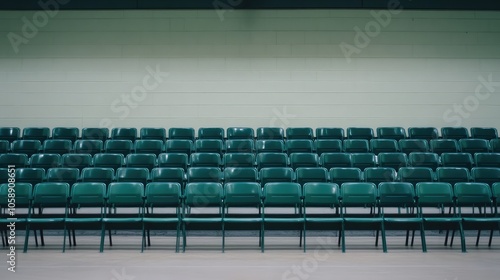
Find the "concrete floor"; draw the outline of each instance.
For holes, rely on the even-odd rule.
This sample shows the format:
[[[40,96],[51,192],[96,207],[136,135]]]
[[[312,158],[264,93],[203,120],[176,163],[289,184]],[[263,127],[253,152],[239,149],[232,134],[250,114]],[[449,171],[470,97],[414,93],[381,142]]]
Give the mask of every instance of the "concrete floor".
[[[115,236],[113,247],[106,246],[103,254],[98,252],[99,237],[93,236],[78,237],[78,247],[69,247],[65,254],[61,253],[61,236],[47,236],[45,247],[35,247],[30,240],[29,253],[23,254],[22,249],[18,248],[16,273],[8,272],[6,261],[1,261],[0,279],[43,280],[47,279],[92,280],[192,279],[241,280],[246,279],[257,280],[291,280],[324,279],[411,279],[442,280],[497,279],[500,274],[500,243],[497,236],[491,248],[486,246],[487,238],[483,239],[479,247],[474,247],[474,237],[467,237],[468,253],[461,253],[459,246],[444,247],[442,236],[428,237],[428,253],[422,253],[420,243],[416,241],[415,247],[405,247],[403,237],[388,237],[388,253],[384,254],[381,248],[374,247],[374,237],[346,237],[347,250],[344,255],[336,245],[336,237],[314,236],[308,238],[308,250],[305,254],[298,246],[298,238],[288,237],[266,237],[266,253],[261,253],[255,237],[229,237],[226,241],[226,253],[221,253],[220,249],[221,241],[220,237],[188,237],[188,245],[185,253],[174,253],[174,238],[157,236],[152,239],[153,246],[140,254],[140,236]],[[0,260],[5,260],[7,251],[2,249]]]

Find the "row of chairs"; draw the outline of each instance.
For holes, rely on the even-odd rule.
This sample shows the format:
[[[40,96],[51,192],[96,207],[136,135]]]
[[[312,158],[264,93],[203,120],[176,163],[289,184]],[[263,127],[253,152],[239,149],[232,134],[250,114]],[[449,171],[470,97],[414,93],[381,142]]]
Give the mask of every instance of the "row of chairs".
[[[408,154],[415,152],[432,152],[437,154],[463,152],[475,154],[476,153],[500,152],[500,139],[494,139],[489,142],[483,139],[462,139],[458,141],[451,139],[434,139],[429,141],[422,139],[403,139],[398,141],[391,139],[373,139],[369,141],[362,139],[331,140],[323,139],[313,141],[309,140],[260,140],[255,141],[250,139],[236,140],[228,140],[224,143],[220,140],[204,139],[193,142],[186,140],[168,140],[164,142],[160,140],[138,140],[134,143],[129,140],[108,140],[104,143],[100,140],[78,140],[73,144],[68,140],[46,140],[43,144],[37,140],[17,140],[10,144],[5,140],[0,140],[0,153],[24,153],[30,155],[38,153],[55,153],[59,154],[72,153],[88,153],[92,155],[99,153],[120,153],[126,155],[133,153],[152,153],[158,155],[165,152],[174,152],[190,154],[194,152],[211,152],[220,154],[229,153],[253,153],[274,152],[291,154],[300,152],[305,153],[316,153],[320,155],[324,153],[336,153],[340,152],[353,153],[365,153],[372,152],[376,154],[387,152],[402,152]]]
[[[328,169],[335,167],[356,167],[362,169],[373,167],[390,167],[396,169],[409,166],[418,167],[428,167],[434,170],[440,166],[449,167],[461,167],[469,169],[476,167],[500,167],[500,153],[477,153],[473,156],[468,153],[444,153],[440,156],[435,153],[424,153],[414,152],[408,156],[403,153],[380,153],[378,156],[372,153],[325,153],[320,156],[314,153],[293,153],[289,156],[285,153],[261,153],[256,155],[252,153],[244,153],[224,154],[222,158],[216,153],[194,153],[190,155],[183,153],[162,153],[157,156],[153,154],[130,154],[125,157],[121,154],[109,153],[97,153],[92,158],[91,154],[41,154],[34,154],[30,158],[25,154],[0,154],[0,168],[6,168],[10,165],[14,165],[19,168],[23,167],[42,168],[65,167],[82,169],[88,167],[108,167],[116,169],[122,167],[135,167],[146,168],[150,170],[156,167],[175,167],[182,168],[186,171],[189,167],[255,167],[259,170],[266,167],[292,167],[294,170],[301,167],[324,167]]]
[[[421,167],[403,167],[398,170],[386,167],[379,167],[367,168],[363,171],[358,168],[349,167],[345,168],[333,168],[329,170],[321,167],[292,169],[285,167],[271,167],[262,169],[233,167],[222,170],[216,167],[195,167],[189,168],[186,173],[182,168],[155,168],[150,171],[145,168],[133,168],[129,167],[114,169],[110,168],[88,167],[80,171],[74,168],[50,168],[47,172],[40,168],[20,168],[16,170],[15,176],[16,182],[36,184],[43,182],[65,182],[71,184],[78,182],[101,182],[107,184],[114,182],[139,182],[145,184],[149,182],[176,182],[183,186],[187,183],[198,182],[259,182],[263,185],[270,182],[296,182],[302,185],[311,182],[331,182],[339,184],[350,182],[370,182],[375,183],[400,181],[413,183],[438,181],[453,184],[461,182],[479,182],[491,185],[500,181],[500,168],[477,167],[470,170],[464,168],[446,167],[440,167],[435,172],[429,168]],[[0,169],[1,182],[7,182],[9,177],[8,169]]]
[[[39,183],[32,189],[31,184],[19,184],[16,188],[17,209],[28,208],[27,214],[17,218],[16,227],[26,227],[24,253],[28,250],[30,232],[39,230],[42,237],[44,229],[62,229],[64,233],[62,248],[64,253],[68,234],[76,246],[75,229],[93,229],[101,231],[100,252],[104,250],[105,231],[108,230],[111,244],[111,230],[126,229],[136,229],[142,232],[141,251],[145,248],[147,238],[150,246],[150,230],[175,229],[176,233],[175,250],[179,251],[181,233],[183,252],[186,248],[186,232],[191,229],[218,230],[222,231],[222,251],[225,252],[225,230],[259,230],[259,248],[264,252],[266,231],[274,229],[292,229],[300,231],[300,244],[306,252],[306,238],[308,230],[339,231],[339,243],[345,253],[345,236],[348,229],[376,230],[376,246],[381,232],[383,251],[387,253],[386,230],[399,230],[420,231],[423,252],[427,251],[425,231],[432,229],[446,230],[446,244],[449,232],[452,231],[451,245],[456,231],[460,232],[462,252],[466,252],[464,230],[478,230],[477,247],[481,230],[490,230],[490,247],[494,231],[500,229],[500,217],[498,213],[500,190],[500,183],[494,184],[491,190],[487,184],[475,183],[461,183],[453,185],[446,183],[426,182],[415,184],[395,182],[376,185],[372,183],[345,183],[340,186],[333,183],[307,183],[302,187],[296,183],[267,183],[262,189],[260,184],[241,182],[237,183],[188,183],[183,194],[179,183],[150,183],[145,186],[140,183],[112,183],[107,187],[102,183],[76,183],[71,187],[66,183]],[[8,213],[8,184],[1,184],[0,189],[0,198],[2,213]],[[0,217],[0,224],[9,224],[8,214]],[[213,208],[217,211],[192,211],[193,208]],[[157,211],[163,208],[176,209],[169,213]],[[2,230],[2,240],[5,247],[7,233]],[[254,209],[252,213],[237,211],[244,208]],[[92,213],[83,210],[93,208],[99,210]],[[270,208],[280,209],[279,213],[269,211]],[[320,213],[311,210],[319,208],[325,211]],[[353,209],[369,209],[361,213]],[[445,207],[450,207],[450,212],[445,211]],[[128,212],[122,209],[137,209]]]
[[[230,127],[226,129],[218,127],[209,128],[199,128],[196,137],[194,128],[169,128],[168,133],[168,139],[182,139],[194,141],[198,139],[273,139],[283,140],[288,139],[345,139],[363,139],[370,140],[376,138],[374,129],[365,127],[348,127],[345,133],[343,128],[328,127],[324,128],[316,128],[314,133],[311,127],[298,127],[285,129],[278,127],[260,127],[255,130],[249,127]],[[150,139],[167,140],[167,132],[165,128],[141,128],[138,134],[137,128],[111,128],[111,135],[109,128],[84,128],[80,131],[77,127],[57,127],[52,129],[52,134],[49,127],[28,127],[21,130],[17,127],[0,127],[0,140],[6,140],[10,142],[21,139],[43,141],[50,139],[66,139],[74,142],[78,139],[94,139],[104,141],[108,139],[125,140]],[[414,127],[408,128],[408,134],[403,127],[376,127],[377,138],[384,139],[423,139],[430,140],[439,138],[438,128],[432,127]],[[499,138],[496,128],[471,127],[470,131],[464,127],[442,127],[440,136],[445,139],[453,139],[476,138],[489,140]]]

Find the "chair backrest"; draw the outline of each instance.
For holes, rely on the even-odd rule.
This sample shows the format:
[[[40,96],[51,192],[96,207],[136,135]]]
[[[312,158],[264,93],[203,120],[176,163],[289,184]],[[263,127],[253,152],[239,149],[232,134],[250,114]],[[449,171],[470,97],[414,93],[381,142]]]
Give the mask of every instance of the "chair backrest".
[[[285,144],[286,145],[286,149],[288,154],[297,153],[312,153],[314,150],[314,144],[312,140],[306,139],[290,139],[292,140],[287,140]]]
[[[442,127],[441,130],[441,134],[443,139],[453,139],[457,141],[461,139],[469,138],[469,132],[467,128],[463,127]]]
[[[336,167],[351,167],[352,165],[351,158],[351,154],[347,153],[322,153],[320,157],[320,165],[328,169],[330,169]]]
[[[181,186],[183,186],[185,181],[185,173],[184,169],[180,168],[167,168],[162,167],[158,168],[154,168],[151,172],[150,176],[152,182],[173,182],[181,184]]]
[[[81,207],[105,207],[106,187],[105,183],[87,182],[80,182],[72,185],[71,190],[71,197],[70,206],[78,208]]]
[[[116,174],[115,178],[117,182],[139,182],[145,184],[143,185],[147,184],[147,182],[149,178],[149,170],[146,168],[124,167],[126,168],[119,168],[116,170]]]
[[[108,188],[107,197],[107,202],[108,206],[113,207],[142,207],[144,200],[144,186],[142,183],[134,182],[114,182],[109,184]]]
[[[316,128],[316,139],[334,139],[343,140],[345,136],[344,129],[342,128],[326,127],[322,127],[320,128]]]
[[[110,168],[106,168],[88,167],[89,168],[84,168],[81,173],[81,181],[84,182],[101,182],[107,184],[111,183],[113,181],[114,177],[114,169]]]
[[[15,168],[23,167],[27,166],[29,161],[28,159],[28,155],[26,154],[13,153],[9,153],[7,154],[0,154],[0,168],[6,168],[10,165],[14,165],[17,167]]]
[[[340,185],[344,183],[351,182],[360,182],[363,180],[362,173],[361,169],[351,167],[345,168],[339,167],[341,168],[331,168],[329,172],[330,176],[330,180],[332,183],[336,183]]]
[[[390,167],[396,170],[399,170],[399,168],[408,166],[408,156],[404,153],[381,153],[379,154],[378,155],[378,162],[380,167]]]
[[[462,152],[465,152],[473,154],[478,153],[485,153],[489,152],[489,140],[481,139],[477,139],[471,138],[469,139],[463,139],[459,140],[460,148]]]
[[[80,170],[76,168],[67,168],[63,167],[61,168],[51,168],[47,170],[46,179],[47,182],[65,182],[71,185],[72,185],[77,182],[80,174]]]
[[[334,183],[322,183],[313,182],[309,183],[305,183],[303,187],[304,206],[319,207],[335,207],[339,206],[339,186]]]
[[[260,207],[262,194],[261,187],[259,183],[253,182],[233,182],[224,184],[224,203],[226,207]]]
[[[181,186],[179,183],[167,182],[154,182],[146,184],[146,189],[145,194],[146,198],[145,203],[146,207],[179,207],[181,204],[182,193],[181,190]]]
[[[222,173],[220,169],[221,168],[213,167],[192,167],[188,169],[187,174],[187,179],[188,183],[195,182],[220,182],[222,178]]]
[[[294,174],[293,169],[289,168],[281,167],[272,167],[268,168],[262,168],[260,171],[260,175],[261,185],[263,186],[268,183],[273,182],[292,182],[294,178]]]
[[[286,149],[283,140],[270,139],[268,140],[257,140],[256,143],[256,153],[269,152],[284,153]]]
[[[92,164],[92,158],[91,154],[64,154],[61,159],[61,165],[62,167],[73,168],[77,168],[81,170],[82,169],[86,167],[90,167]]]
[[[275,153],[272,152],[268,153],[258,153],[256,159],[257,167],[259,170],[263,168],[274,167],[287,167],[288,165],[288,156],[284,153]]]
[[[416,167],[426,167],[430,168],[434,171],[439,165],[439,155],[435,153],[428,153],[414,152],[409,154],[409,162],[411,166]]]
[[[425,167],[403,167],[399,169],[398,174],[398,180],[404,182],[409,182],[415,185],[416,183],[421,182],[433,182],[434,180],[434,175],[432,169]]]
[[[470,180],[470,173],[468,169],[463,167],[440,167],[436,169],[436,175],[437,181],[442,182],[446,182],[452,184],[454,184],[460,182],[469,182]]]
[[[133,142],[130,140],[117,140],[109,139],[111,140],[107,140],[104,144],[104,151],[107,153],[120,153],[124,155],[125,156],[132,152],[133,150]]]
[[[344,151],[348,153],[365,153],[370,152],[370,148],[369,141],[365,139],[345,139],[343,144],[344,148]]]
[[[343,151],[343,147],[342,140],[336,139],[318,139],[314,142],[316,153],[321,156],[321,154],[326,153],[339,153]]]
[[[433,139],[431,140],[430,141],[430,151],[434,153],[440,154],[445,153],[454,153],[459,152],[459,146],[457,140],[453,139]]]
[[[406,138],[406,132],[404,128],[402,127],[381,127],[377,128],[377,137],[380,139],[392,139],[397,141]]]
[[[162,142],[166,140],[166,132],[165,128],[153,128],[148,127],[144,128],[141,128],[140,131],[140,138],[146,140],[158,140],[162,141]]]
[[[68,183],[54,182],[45,182],[34,185],[33,200],[32,206],[44,208],[45,207],[66,207],[68,202],[70,187]]]
[[[84,154],[91,154],[92,156],[103,151],[103,142],[102,140],[92,139],[81,139],[83,140],[79,140],[75,141],[74,146],[74,151],[75,153]]]
[[[408,129],[408,134],[410,139],[424,139],[428,141],[432,139],[436,139],[439,137],[437,128],[433,127],[411,127],[409,128]]]
[[[472,156],[470,153],[444,153],[442,154],[441,155],[441,161],[443,166],[446,167],[464,167],[470,169],[472,168],[474,164]]]
[[[139,140],[136,140],[134,144],[134,149],[135,153],[139,153],[154,154],[157,156],[164,151],[164,143],[162,140],[154,139],[143,139]]]
[[[46,140],[50,138],[50,129],[47,127],[28,127],[23,129],[23,139],[28,140],[37,140],[41,142],[42,143]]]
[[[48,139],[50,140],[45,140],[43,144],[42,149],[44,153],[52,153],[63,154],[71,152],[72,148],[72,142],[71,140],[63,139]]]
[[[479,167],[495,167],[500,168],[500,153],[477,153],[473,156],[475,157],[476,166]]]
[[[394,182],[396,179],[396,172],[393,168],[387,167],[369,167],[371,168],[366,168],[363,173],[365,181],[375,183],[377,186],[379,183],[386,182]]]
[[[189,140],[193,142],[195,141],[195,132],[194,128],[170,128],[168,131],[168,138],[171,139],[185,140]]]
[[[191,167],[219,167],[222,165],[221,160],[220,154],[218,153],[207,153],[201,152],[203,153],[195,153],[191,154]]]
[[[199,128],[198,131],[198,139],[217,139],[223,141],[225,137],[225,132],[223,128],[217,127],[213,127],[209,128]]]
[[[370,145],[371,149],[370,149],[373,153],[377,155],[380,153],[399,152],[399,148],[398,143],[395,139],[374,139],[370,140]]]
[[[233,182],[256,182],[258,177],[258,172],[256,168],[246,167],[230,167],[224,169],[224,180],[226,183]]]
[[[42,143],[38,140],[16,140],[11,144],[11,149],[12,153],[19,153],[26,154],[29,156],[40,152],[42,148]]]
[[[403,139],[398,141],[401,152],[408,154],[412,153],[413,152],[428,152],[429,148],[428,141],[424,139]]]
[[[301,187],[299,184],[290,182],[285,183],[283,182],[276,182],[274,183],[268,183],[264,185],[263,192],[263,204],[266,208],[267,206],[276,207],[295,207],[301,205],[302,201],[301,200]]]
[[[253,139],[230,139],[226,140],[226,153],[253,153],[255,152],[255,148],[254,141]]]
[[[456,199],[457,206],[471,206],[475,207],[488,206],[488,207],[492,205],[492,193],[489,185],[482,183],[456,183],[454,187],[454,192]]]
[[[372,207],[376,205],[377,199],[377,189],[375,184],[367,182],[352,182],[348,183],[343,183],[340,188],[341,198],[341,203],[343,207]]]
[[[454,202],[453,197],[453,192],[452,185],[448,183],[438,182],[421,182],[416,184],[416,190],[417,202],[420,207],[450,206],[452,206]]]
[[[376,158],[375,154],[371,153],[352,153],[351,156],[352,167],[361,168],[359,169],[364,170],[365,168],[374,167],[378,164],[376,162]]]
[[[254,129],[249,127],[231,127],[227,128],[227,139],[250,139],[254,140],[255,134]]]
[[[222,206],[223,192],[223,188],[220,183],[210,182],[199,182],[197,183],[188,183],[185,188],[185,206],[194,207],[212,207],[216,206],[220,207]]]
[[[305,183],[314,182],[324,182],[324,183],[328,182],[328,171],[326,168],[320,167],[301,167],[296,169],[296,180],[298,184],[304,185]]]
[[[374,138],[374,132],[372,128],[362,127],[350,127],[348,128],[347,129],[347,138],[350,139],[364,139],[369,141],[370,140]]]
[[[268,139],[280,140],[284,140],[285,132],[284,134],[284,129],[279,127],[259,127],[256,132],[257,134],[257,139],[262,140]]]
[[[251,153],[225,153],[223,161],[225,168],[232,167],[254,167],[255,165],[255,154]]]
[[[13,184],[5,183],[0,184],[0,209],[4,210],[9,207],[9,194],[15,192],[15,208],[28,208],[32,197],[33,188],[31,183],[17,183]],[[10,188],[13,191],[9,191]]]
[[[100,140],[104,143],[109,137],[109,129],[107,128],[83,128],[82,130],[82,134],[81,139],[84,139]]]
[[[46,169],[50,168],[57,167],[60,165],[61,157],[59,154],[51,154],[46,153],[46,154],[33,154],[30,160],[30,167],[35,168],[42,168]]]
[[[156,155],[154,154],[129,154],[126,159],[126,166],[129,167],[139,167],[146,168],[150,170],[155,167],[156,163]]]
[[[80,132],[78,128],[74,127],[56,127],[52,129],[52,139],[56,139],[69,140],[74,143],[79,137]]]
[[[167,140],[165,143],[165,151],[168,153],[184,153],[188,155],[190,155],[193,150],[193,143],[191,140],[179,139],[170,139],[172,140]]]
[[[287,128],[286,131],[286,135],[287,139],[291,140],[292,139],[304,139],[313,140],[314,137],[312,128],[308,127],[296,127],[292,128]]]
[[[124,164],[124,155],[120,153],[99,153],[94,155],[93,161],[93,165],[96,167],[104,167],[116,169],[122,167]]]
[[[488,127],[473,127],[470,129],[471,133],[471,138],[475,138],[489,140],[498,138],[498,133],[496,128]]]
[[[6,140],[10,142],[21,139],[20,138],[20,129],[17,127],[0,127],[0,139],[2,140]]]
[[[113,128],[111,132],[111,139],[118,140],[129,140],[133,142],[136,140],[137,136],[137,129],[135,128]]]
[[[496,182],[500,182],[500,168],[486,167],[476,167],[471,169],[471,177],[474,182],[482,182],[491,185]]]
[[[305,167],[318,167],[319,165],[319,159],[316,153],[292,153],[290,156],[290,167],[295,170],[298,168]]]
[[[219,139],[200,139],[195,141],[195,151],[198,153],[217,153],[220,155],[223,153],[224,147],[223,141]]]
[[[188,154],[182,153],[163,153],[158,156],[158,167],[172,167],[181,168],[185,170],[183,171],[187,171],[188,165],[189,163]]]
[[[415,205],[415,192],[414,187],[411,183],[403,182],[383,182],[378,185],[379,205],[382,207],[411,207]]]

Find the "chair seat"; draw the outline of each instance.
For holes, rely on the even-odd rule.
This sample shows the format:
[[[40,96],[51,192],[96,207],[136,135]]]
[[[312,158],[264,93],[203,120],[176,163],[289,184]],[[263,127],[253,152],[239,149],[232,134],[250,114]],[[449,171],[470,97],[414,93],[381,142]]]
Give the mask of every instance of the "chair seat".
[[[359,223],[379,223],[383,221],[383,218],[376,217],[370,218],[358,218],[354,217],[352,218],[344,218],[345,223],[346,222]]]
[[[423,218],[424,222],[457,222],[461,222],[462,220],[462,218],[452,217],[438,217],[434,218]]]
[[[102,222],[103,219],[101,218],[66,218],[66,223],[97,223]]]
[[[266,218],[265,217],[264,222],[279,223],[299,223],[304,222],[304,219],[302,218]]]
[[[143,218],[139,218],[140,217],[136,218],[103,218],[103,220],[101,220],[105,223],[131,223],[142,222],[143,220]]]
[[[180,221],[180,219],[179,218],[169,217],[171,218],[166,217],[164,218],[156,217],[158,218],[152,217],[145,217],[144,219],[143,217],[143,222],[146,223],[175,223]]]
[[[262,218],[224,218],[224,222],[233,223],[255,223],[264,221],[262,219]]]
[[[500,217],[494,217],[486,218],[488,217],[477,218],[467,217],[462,219],[464,220],[462,221],[467,222],[485,222],[483,223],[489,222],[496,223],[500,223]]]
[[[49,223],[64,222],[65,220],[65,218],[28,218],[27,221],[29,223]]]
[[[337,217],[336,219],[335,217],[329,218],[321,218],[313,217],[311,218],[306,218],[305,221],[308,222],[313,222],[322,223],[329,222],[336,223],[343,222],[343,218]]]
[[[223,221],[221,217],[220,218],[216,217],[212,218],[183,218],[182,221],[186,223],[199,223],[208,222],[212,223],[221,222]]]
[[[423,221],[422,218],[384,218],[384,222],[404,223],[419,223]]]

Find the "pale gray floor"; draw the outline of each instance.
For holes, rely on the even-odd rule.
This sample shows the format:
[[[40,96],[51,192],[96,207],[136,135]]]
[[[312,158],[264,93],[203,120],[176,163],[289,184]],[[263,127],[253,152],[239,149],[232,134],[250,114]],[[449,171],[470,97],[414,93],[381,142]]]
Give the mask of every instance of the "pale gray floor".
[[[388,253],[384,254],[381,248],[374,247],[374,237],[346,237],[347,252],[342,254],[335,237],[311,236],[308,240],[308,252],[304,254],[298,246],[298,238],[288,237],[266,237],[266,253],[261,253],[257,245],[257,237],[228,237],[225,254],[220,252],[220,237],[193,237],[189,239],[186,253],[174,253],[174,237],[154,237],[152,241],[154,246],[147,249],[144,253],[140,254],[140,236],[118,236],[114,238],[114,245],[111,249],[107,244],[103,254],[98,253],[99,238],[94,236],[79,237],[77,249],[69,247],[66,253],[61,253],[61,236],[47,236],[45,247],[35,247],[31,240],[28,254],[23,254],[20,247],[17,251],[17,273],[7,272],[6,257],[7,250],[1,250],[0,279],[24,279],[112,280],[173,279],[179,280],[196,279],[238,280],[243,279],[262,280],[271,279],[275,280],[338,279],[412,279],[441,280],[498,279],[500,272],[500,241],[497,235],[491,248],[486,246],[487,238],[483,238],[482,243],[479,247],[474,247],[474,237],[467,238],[468,253],[462,253],[457,243],[451,248],[443,246],[443,236],[428,237],[428,253],[422,253],[419,240],[413,248],[403,246],[404,240],[401,236],[388,237]]]

